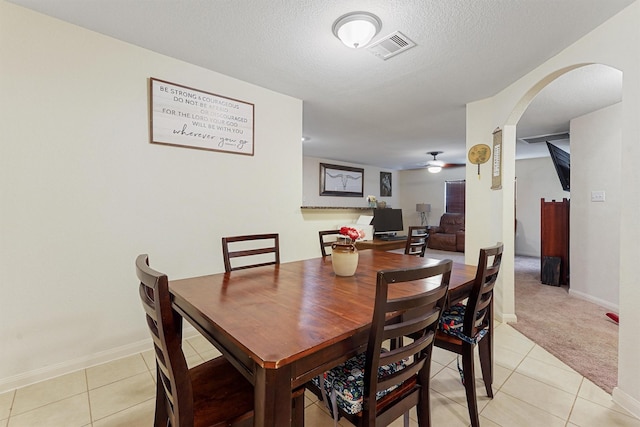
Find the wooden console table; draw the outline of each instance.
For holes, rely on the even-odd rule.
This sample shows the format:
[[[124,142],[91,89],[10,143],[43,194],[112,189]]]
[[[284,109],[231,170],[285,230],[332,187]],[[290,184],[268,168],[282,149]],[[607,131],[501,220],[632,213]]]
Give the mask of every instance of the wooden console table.
[[[371,249],[379,251],[386,251],[403,248],[406,246],[406,238],[399,240],[384,240],[380,239],[366,240],[356,242],[356,248],[360,250],[367,249]]]

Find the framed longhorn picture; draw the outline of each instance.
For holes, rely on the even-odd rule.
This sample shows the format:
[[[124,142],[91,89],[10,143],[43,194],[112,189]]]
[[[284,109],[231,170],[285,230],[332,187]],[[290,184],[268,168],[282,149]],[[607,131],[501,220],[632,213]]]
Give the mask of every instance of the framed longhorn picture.
[[[356,197],[363,197],[364,169],[353,167],[320,163],[320,196],[333,196]]]

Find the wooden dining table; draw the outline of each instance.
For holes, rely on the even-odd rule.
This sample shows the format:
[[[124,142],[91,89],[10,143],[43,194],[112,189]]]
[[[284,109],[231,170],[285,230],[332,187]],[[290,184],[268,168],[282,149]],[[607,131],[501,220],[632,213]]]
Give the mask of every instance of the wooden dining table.
[[[310,259],[236,271],[170,281],[169,285],[174,309],[207,338],[255,386],[255,426],[290,426],[292,414],[292,392],[316,376],[344,361],[365,349],[374,306],[377,272],[381,270],[411,268],[432,265],[440,260],[372,250],[359,251],[359,263],[355,275],[350,277],[335,276],[330,257]],[[452,303],[464,299],[469,293],[476,271],[476,266],[454,263],[449,286],[449,298]],[[434,280],[424,280],[423,287],[436,286]]]

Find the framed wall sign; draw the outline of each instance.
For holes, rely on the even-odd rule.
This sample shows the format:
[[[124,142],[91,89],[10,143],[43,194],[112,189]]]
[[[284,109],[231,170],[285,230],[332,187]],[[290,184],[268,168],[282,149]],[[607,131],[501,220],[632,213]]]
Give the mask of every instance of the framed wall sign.
[[[380,172],[380,197],[392,197],[392,172]]]
[[[320,163],[320,196],[335,196],[358,197],[363,197],[364,169],[352,167]]]
[[[501,184],[502,180],[502,155],[501,151],[502,145],[502,130],[498,127],[493,133],[493,154],[492,177],[492,184],[491,189],[497,190],[502,188]]]
[[[157,79],[150,78],[150,137],[151,143],[247,155],[254,156],[254,105],[249,103]]]

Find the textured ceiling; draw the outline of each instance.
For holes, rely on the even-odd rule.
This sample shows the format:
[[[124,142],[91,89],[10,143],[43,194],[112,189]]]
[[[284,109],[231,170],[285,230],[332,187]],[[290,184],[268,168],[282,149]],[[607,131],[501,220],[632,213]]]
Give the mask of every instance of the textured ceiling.
[[[121,40],[304,100],[303,132],[310,140],[304,143],[304,154],[395,169],[412,168],[430,158],[428,151],[444,151],[438,158],[448,162],[465,161],[465,104],[493,95],[566,47],[632,2],[628,0],[372,0],[365,1],[315,0],[161,0],[12,0],[12,2]],[[568,120],[621,99],[621,73],[600,65],[580,71],[574,71],[551,85],[534,100],[518,127],[518,137],[568,131]],[[345,47],[332,35],[331,28],[336,18],[354,10],[365,10],[378,15],[384,25],[374,41],[399,30],[418,45],[385,62],[364,49],[354,50]],[[518,146],[518,156],[523,158],[531,147]],[[223,95],[225,88],[207,88]]]

